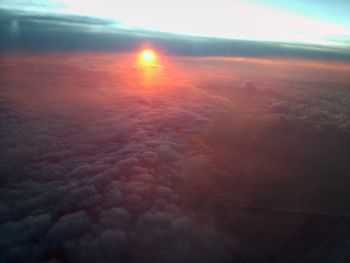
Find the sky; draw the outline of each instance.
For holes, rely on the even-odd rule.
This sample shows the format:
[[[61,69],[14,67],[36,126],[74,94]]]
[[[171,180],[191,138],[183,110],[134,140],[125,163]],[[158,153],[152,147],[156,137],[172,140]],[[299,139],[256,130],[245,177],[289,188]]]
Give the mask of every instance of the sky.
[[[50,45],[55,45],[57,39],[49,34],[53,34],[59,36],[58,27],[65,31],[64,39],[68,39],[66,33],[74,30],[85,33],[78,39],[85,39],[87,34],[95,34],[95,40],[77,44],[74,34],[69,37],[74,46],[84,47],[87,42],[96,44],[96,34],[109,34],[102,37],[106,40],[103,44],[112,49],[117,33],[120,40],[122,31],[122,43],[128,42],[131,33],[135,33],[132,38],[136,36],[147,39],[162,38],[160,46],[164,45],[164,38],[170,39],[170,51],[176,49],[176,53],[195,53],[201,55],[236,55],[225,41],[235,40],[229,44],[242,52],[242,46],[248,46],[253,56],[266,49],[266,45],[273,43],[278,43],[278,45],[268,49],[267,56],[274,50],[286,49],[276,55],[289,55],[292,45],[294,53],[306,53],[311,50],[311,58],[314,51],[331,51],[338,57],[348,59],[350,43],[350,3],[344,0],[330,1],[271,1],[259,0],[237,1],[230,0],[204,1],[195,0],[163,1],[157,0],[143,1],[131,0],[126,2],[106,0],[97,1],[89,0],[82,1],[62,0],[50,0],[46,1],[30,0],[1,0],[0,9],[4,26],[0,30],[0,35],[4,34],[1,46],[6,45],[6,41],[13,45],[13,38],[21,33],[22,47],[26,48],[34,45],[32,39],[35,35],[38,43],[43,42],[43,50],[50,37],[55,39]],[[185,51],[188,42],[196,42],[196,47]],[[261,45],[258,52],[251,46],[252,40]],[[204,39],[207,43],[209,38],[210,47],[199,47]],[[211,50],[213,45],[210,39],[218,39],[214,46],[215,51]],[[180,39],[184,41],[180,44],[173,44]],[[129,43],[125,46],[134,46]],[[47,34],[43,35],[45,29]],[[125,33],[128,35],[125,40]]]
[[[304,1],[268,1],[264,0],[242,1],[225,0],[211,1],[199,1],[195,0],[189,1],[161,1],[157,0],[145,1],[113,1],[107,0],[99,1],[87,0],[83,1],[61,0],[40,1],[34,0],[4,0],[0,6],[9,9],[17,9],[35,11],[84,15],[112,19],[119,22],[123,27],[134,27],[165,32],[204,36],[239,39],[296,42],[335,45],[350,39],[350,3],[344,0],[330,1],[316,1],[312,0]]]

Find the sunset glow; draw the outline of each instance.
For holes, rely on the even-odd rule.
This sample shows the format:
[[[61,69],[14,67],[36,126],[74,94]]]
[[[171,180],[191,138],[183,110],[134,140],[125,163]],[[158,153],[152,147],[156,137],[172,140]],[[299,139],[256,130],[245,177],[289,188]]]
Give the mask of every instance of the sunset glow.
[[[154,51],[153,51],[149,49],[146,49],[141,52],[140,57],[141,62],[148,64],[149,63],[155,63],[157,58],[157,57]]]
[[[239,262],[350,262],[350,161],[350,0],[150,0],[146,1],[130,0],[0,0],[0,262],[125,263],[191,262],[212,263]]]

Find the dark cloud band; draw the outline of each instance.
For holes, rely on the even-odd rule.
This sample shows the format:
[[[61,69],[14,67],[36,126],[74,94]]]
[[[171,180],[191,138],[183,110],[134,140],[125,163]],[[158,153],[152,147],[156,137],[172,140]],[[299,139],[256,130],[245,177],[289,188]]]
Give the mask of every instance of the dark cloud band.
[[[4,10],[0,10],[1,17],[0,38],[0,51],[13,50],[32,52],[71,51],[114,51],[125,52],[135,50],[146,42],[170,54],[188,56],[228,56],[251,57],[276,57],[299,58],[321,59],[345,61],[350,61],[350,52],[344,48],[328,47],[313,45],[286,43],[240,40],[218,39],[213,38],[188,36],[134,29],[123,29],[117,22],[105,19],[70,15],[56,15],[44,14],[37,15],[29,13],[12,12]]]

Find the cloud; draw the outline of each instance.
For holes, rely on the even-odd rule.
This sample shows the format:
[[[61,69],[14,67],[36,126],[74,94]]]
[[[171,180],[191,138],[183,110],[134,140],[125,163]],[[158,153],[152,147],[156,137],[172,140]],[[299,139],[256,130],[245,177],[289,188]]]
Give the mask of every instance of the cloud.
[[[150,43],[156,48],[168,54],[187,56],[212,56],[235,57],[272,57],[301,58],[342,61],[346,62],[350,59],[350,54],[346,48],[328,47],[312,44],[288,44],[280,42],[273,42],[221,39],[178,35],[174,34],[149,31],[134,28],[128,29],[123,28],[115,21],[87,16],[33,13],[23,12],[0,9],[1,21],[3,25],[0,29],[0,51],[6,51],[47,52],[78,51],[110,51],[125,52],[137,50],[146,43]],[[16,35],[12,32],[16,24]]]
[[[51,223],[52,219],[51,215],[47,214],[41,214],[43,215],[32,216],[28,216],[18,221],[9,221],[1,225],[0,228],[1,232],[0,237],[0,246],[2,249],[2,261],[10,258],[17,259],[23,262],[26,260],[26,257],[32,257],[33,260],[38,259],[38,255],[40,252],[34,248],[36,246],[32,244],[32,240],[42,239],[45,234]]]
[[[125,229],[127,225],[130,220],[131,219],[129,214],[125,209],[121,208],[112,208],[112,209],[105,211],[100,215],[99,224],[103,229]]]
[[[236,251],[235,235],[229,236],[207,222],[195,210],[188,212],[183,192],[189,188],[193,197],[208,187],[211,191],[226,173],[237,181],[230,188],[240,190],[242,181],[247,178],[257,183],[263,177],[240,177],[241,166],[231,173],[230,167],[216,167],[220,176],[206,183],[182,185],[186,179],[195,175],[204,180],[218,158],[215,143],[223,142],[230,150],[227,158],[235,157],[234,150],[247,144],[249,149],[276,150],[279,141],[290,137],[278,137],[282,127],[318,135],[322,129],[326,132],[346,132],[349,100],[347,93],[336,84],[330,89],[318,89],[319,81],[309,82],[267,77],[270,72],[265,72],[264,76],[245,74],[239,66],[234,67],[235,79],[204,75],[184,82],[173,82],[166,86],[144,89],[130,85],[123,78],[124,66],[117,57],[103,54],[58,54],[54,58],[49,55],[36,55],[6,56],[0,65],[2,74],[0,81],[7,84],[0,92],[0,164],[1,174],[0,209],[0,242],[3,253],[0,261],[37,262],[124,262],[230,262]],[[197,209],[213,201],[211,194],[202,196],[197,205]],[[234,163],[243,166],[252,160],[247,158]],[[210,133],[213,129],[216,133],[210,142]]]
[[[147,97],[143,93],[133,89],[120,80],[113,80],[114,88],[102,91],[104,86],[92,85],[89,93],[79,80],[77,85],[76,74],[84,73],[87,81],[95,79],[96,75],[87,73],[84,68],[74,66],[64,58],[63,69],[72,66],[72,72],[66,74],[64,83],[48,85],[33,79],[32,83],[20,81],[19,89],[8,98],[5,92],[0,94],[0,100],[7,102],[2,104],[1,151],[2,190],[0,207],[1,215],[1,241],[6,252],[2,254],[2,260],[25,262],[29,254],[34,262],[59,261],[112,262],[116,260],[123,261],[126,257],[130,262],[163,261],[175,262],[177,258],[196,258],[198,254],[205,261],[208,248],[200,240],[215,239],[218,234],[210,234],[198,228],[188,231],[196,223],[179,208],[179,196],[173,186],[174,182],[185,176],[186,171],[183,163],[187,155],[187,146],[182,134],[198,132],[207,124],[211,116],[220,112],[218,102],[214,99],[208,99],[195,90],[180,86],[176,90],[166,90]],[[41,65],[38,70],[50,71],[51,77],[57,76],[57,65],[51,68]],[[176,95],[180,90],[191,100],[183,100],[182,96]],[[27,93],[27,98],[17,99]],[[76,96],[77,92],[88,97]],[[172,243],[164,242],[169,237]],[[62,103],[66,98],[71,102]],[[103,94],[100,101],[98,93]]]
[[[59,218],[55,225],[54,223],[47,233],[48,242],[57,243],[61,243],[62,241],[69,240],[75,237],[79,236],[89,227],[90,223],[90,218],[83,212],[76,212],[71,214],[67,214]]]

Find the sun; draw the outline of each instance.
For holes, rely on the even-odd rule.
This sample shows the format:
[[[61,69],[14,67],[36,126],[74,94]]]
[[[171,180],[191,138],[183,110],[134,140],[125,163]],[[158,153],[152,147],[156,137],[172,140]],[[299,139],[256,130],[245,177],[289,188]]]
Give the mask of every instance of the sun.
[[[147,49],[143,50],[140,54],[140,60],[145,63],[154,63],[156,61],[157,57],[154,51],[150,49]]]

